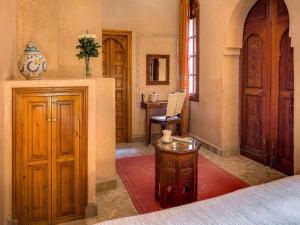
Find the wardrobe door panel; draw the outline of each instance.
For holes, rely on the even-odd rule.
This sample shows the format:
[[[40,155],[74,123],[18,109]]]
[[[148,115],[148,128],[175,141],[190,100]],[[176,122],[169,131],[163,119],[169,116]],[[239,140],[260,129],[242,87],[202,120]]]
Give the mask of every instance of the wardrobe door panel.
[[[40,222],[44,221],[45,222],[45,224],[48,219],[48,204],[50,199],[48,197],[49,190],[48,181],[48,170],[47,165],[43,165],[39,164],[41,165],[33,165],[28,167],[28,173],[29,203],[29,221],[34,223],[36,222]]]
[[[80,95],[64,95],[52,97],[52,174],[52,181],[53,179],[52,191],[53,199],[57,199],[53,203],[53,223],[58,223],[64,221],[76,219],[80,218],[80,195],[82,194],[80,188],[80,163],[79,159],[80,145],[80,123],[82,120],[82,114],[80,111],[80,107],[81,99]]]
[[[75,173],[74,162],[70,161],[64,161],[66,162],[61,162],[57,163],[56,173],[57,179],[56,177],[57,185],[57,217],[62,217],[71,215],[75,215],[75,204],[76,206],[75,197],[76,197],[75,190]]]
[[[16,132],[21,133],[22,139],[15,140],[23,145],[16,144],[22,148],[16,149],[21,157],[16,160],[16,164],[22,165],[17,173],[20,177],[19,182],[19,190],[16,190],[18,201],[22,202],[19,211],[20,225],[35,224],[48,224],[51,218],[51,124],[48,120],[51,116],[51,111],[50,98],[46,97],[32,96],[21,97],[22,104],[21,109],[17,110],[16,119],[23,124],[23,130],[17,129],[21,126],[17,126]]]

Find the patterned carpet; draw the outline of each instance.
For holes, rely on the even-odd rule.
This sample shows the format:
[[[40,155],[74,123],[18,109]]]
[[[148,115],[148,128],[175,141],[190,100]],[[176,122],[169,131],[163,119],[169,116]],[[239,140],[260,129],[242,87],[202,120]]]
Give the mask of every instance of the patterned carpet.
[[[161,209],[159,204],[154,197],[154,173],[155,169],[154,155],[147,156],[144,156],[125,158],[117,160],[117,171],[124,183],[138,212],[141,213],[146,213],[156,211]],[[199,155],[198,162],[198,201],[215,197],[243,188],[250,186],[214,164],[203,156]]]

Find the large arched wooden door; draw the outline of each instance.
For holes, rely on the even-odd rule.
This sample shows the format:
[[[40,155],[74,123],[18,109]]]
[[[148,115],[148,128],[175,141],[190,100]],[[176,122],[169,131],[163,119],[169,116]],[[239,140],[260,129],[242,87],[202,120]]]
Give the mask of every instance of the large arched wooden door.
[[[258,0],[249,13],[245,23],[244,30],[243,47],[241,51],[241,148],[241,153],[259,162],[272,166],[285,173],[289,174],[293,174],[293,119],[294,115],[293,98],[294,87],[293,68],[293,50],[291,47],[291,41],[288,35],[289,25],[289,18],[287,8],[283,0]]]
[[[115,32],[103,31],[102,50],[103,54],[103,58],[102,62],[103,66],[103,77],[111,78],[115,78],[116,92],[115,91],[116,101],[116,139],[117,143],[127,142],[130,138],[129,129],[131,125],[131,122],[129,114],[130,103],[129,88],[130,86],[128,82],[129,54],[129,35],[120,34]]]

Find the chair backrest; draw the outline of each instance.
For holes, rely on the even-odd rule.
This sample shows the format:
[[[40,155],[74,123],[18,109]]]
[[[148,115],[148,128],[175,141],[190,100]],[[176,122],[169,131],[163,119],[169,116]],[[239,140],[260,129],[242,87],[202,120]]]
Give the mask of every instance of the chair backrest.
[[[175,116],[181,113],[184,102],[186,95],[187,94],[183,93],[177,92],[178,93],[170,94],[169,95],[168,100],[167,111],[166,116],[169,117]]]
[[[175,115],[181,114],[181,113],[184,103],[186,97],[186,93],[182,93],[178,92],[177,95],[178,97],[176,106],[175,111]]]
[[[171,117],[176,115],[175,112],[177,101],[177,99],[178,97],[176,93],[174,94],[169,94],[168,99],[167,110],[166,115],[167,117]]]

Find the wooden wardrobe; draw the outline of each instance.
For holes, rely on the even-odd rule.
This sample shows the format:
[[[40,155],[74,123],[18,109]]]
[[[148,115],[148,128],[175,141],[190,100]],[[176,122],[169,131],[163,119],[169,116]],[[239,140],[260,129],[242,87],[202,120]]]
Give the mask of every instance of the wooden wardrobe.
[[[40,225],[56,224],[84,217],[84,213],[87,202],[87,164],[86,143],[87,145],[86,124],[87,120],[86,115],[86,103],[87,90],[84,86],[74,88],[39,88],[13,89],[13,150],[13,210],[14,218],[18,220],[18,225],[27,225],[31,224]]]
[[[277,169],[289,175],[293,174],[294,136],[294,58],[289,35],[289,17],[287,8],[283,0],[258,0],[250,11],[246,20],[244,30],[243,47],[240,60],[241,66],[241,153],[253,159]]]

